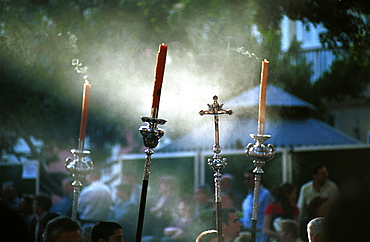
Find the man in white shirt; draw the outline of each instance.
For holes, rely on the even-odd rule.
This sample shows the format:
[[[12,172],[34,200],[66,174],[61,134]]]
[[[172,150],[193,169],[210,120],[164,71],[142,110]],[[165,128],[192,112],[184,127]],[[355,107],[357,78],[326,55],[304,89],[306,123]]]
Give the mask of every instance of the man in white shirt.
[[[110,216],[111,211],[110,207],[112,204],[112,200],[110,188],[105,183],[100,180],[100,170],[94,169],[91,173],[86,176],[86,181],[91,184],[82,189],[78,199],[78,208],[77,210],[82,224],[89,223],[95,223],[102,220],[108,220]]]
[[[312,180],[302,185],[299,195],[297,207],[298,205],[300,213],[300,218],[302,218],[306,215],[307,211],[307,207],[312,198],[318,196],[325,197],[329,198],[329,201],[333,201],[339,194],[338,188],[336,184],[328,179],[328,168],[324,165],[315,165],[311,168]]]

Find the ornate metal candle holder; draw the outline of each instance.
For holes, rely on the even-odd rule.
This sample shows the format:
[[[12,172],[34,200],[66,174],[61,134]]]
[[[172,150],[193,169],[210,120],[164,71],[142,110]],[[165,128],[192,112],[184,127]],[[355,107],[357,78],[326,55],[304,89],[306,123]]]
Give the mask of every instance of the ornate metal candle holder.
[[[202,116],[205,115],[214,115],[215,131],[215,143],[213,146],[213,150],[214,154],[213,159],[208,159],[208,165],[212,168],[214,172],[215,196],[215,200],[217,208],[216,211],[216,217],[217,221],[216,221],[218,237],[218,241],[222,241],[222,228],[221,205],[221,179],[222,175],[220,172],[227,164],[226,158],[221,158],[220,154],[221,150],[219,143],[219,119],[218,115],[225,114],[232,115],[232,110],[222,110],[223,104],[218,104],[218,97],[214,95],[213,100],[213,104],[207,104],[209,108],[207,111],[202,110],[198,113]]]
[[[91,161],[86,161],[84,158],[90,154],[90,151],[88,151],[84,150],[83,145],[84,142],[80,140],[79,143],[79,149],[72,149],[71,152],[74,156],[74,159],[70,157],[66,159],[65,167],[67,171],[71,173],[74,180],[72,184],[73,188],[74,186],[73,199],[72,214],[72,218],[76,219],[77,217],[78,197],[80,193],[82,185],[82,181],[85,176],[90,173],[90,172],[93,168],[93,162]]]
[[[150,171],[151,157],[154,153],[153,149],[158,145],[160,139],[165,133],[163,129],[158,128],[158,124],[162,125],[166,123],[167,121],[163,119],[154,118],[150,117],[141,117],[142,121],[147,123],[147,125],[140,126],[139,130],[142,136],[144,144],[147,148],[144,152],[146,153],[144,171],[142,186],[140,205],[136,235],[136,241],[139,242],[141,241],[143,225],[144,217],[146,202],[147,193]],[[152,116],[157,116],[158,112],[158,108],[152,108]]]
[[[160,139],[164,134],[165,133],[163,129],[157,127],[159,123],[160,124],[162,125],[166,123],[167,121],[163,119],[152,118],[148,117],[141,117],[142,121],[147,123],[147,125],[144,125],[139,128],[139,130],[142,136],[144,144],[144,146],[149,148],[145,150],[146,156],[146,161],[144,171],[144,175],[143,179],[148,181],[150,172],[151,156],[154,152],[153,150],[158,144]]]
[[[265,162],[273,159],[275,154],[275,148],[270,143],[266,146],[262,143],[268,140],[272,136],[268,135],[257,135],[251,134],[250,136],[257,142],[255,144],[249,143],[247,147],[245,152],[247,157],[252,160],[255,168],[252,172],[255,174],[254,181],[254,194],[252,216],[252,241],[254,242],[256,237],[256,232],[258,209],[258,203],[259,193],[260,189],[261,177],[264,172],[262,168],[265,164]]]

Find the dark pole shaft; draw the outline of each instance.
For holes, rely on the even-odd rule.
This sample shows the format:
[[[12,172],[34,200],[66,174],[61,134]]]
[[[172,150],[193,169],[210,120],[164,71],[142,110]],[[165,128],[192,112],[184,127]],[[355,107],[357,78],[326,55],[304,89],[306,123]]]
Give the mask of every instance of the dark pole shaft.
[[[144,173],[143,177],[142,186],[141,196],[139,212],[138,219],[136,235],[136,242],[141,242],[141,241],[143,226],[145,211],[147,196],[148,185],[150,172],[151,158],[152,154],[154,153],[152,149],[147,149],[145,150],[146,156],[146,160],[144,169]]]
[[[145,178],[142,182],[142,188],[140,204],[138,220],[137,226],[136,237],[136,242],[141,242],[142,232],[143,228],[143,224],[145,211],[147,194],[148,184],[148,180],[145,180]]]
[[[256,238],[257,224],[257,220],[252,220],[252,229],[251,238],[251,242],[255,242]]]
[[[222,242],[223,241],[222,232],[222,217],[221,213],[222,203],[219,201],[220,202],[216,202],[216,224],[217,228],[218,242]]]

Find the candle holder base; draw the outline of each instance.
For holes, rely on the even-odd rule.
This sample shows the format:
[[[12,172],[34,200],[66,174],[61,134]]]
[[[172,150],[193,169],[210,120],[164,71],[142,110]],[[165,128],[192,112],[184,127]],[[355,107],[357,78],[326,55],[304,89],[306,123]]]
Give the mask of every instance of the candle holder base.
[[[163,129],[157,127],[158,125],[159,124],[164,125],[167,121],[168,120],[154,118],[146,117],[141,117],[142,121],[147,123],[147,125],[144,125],[139,128],[139,130],[142,136],[144,144],[144,146],[152,149],[156,147],[157,147],[158,144],[160,139],[164,134],[165,133]]]
[[[74,159],[70,157],[66,159],[65,167],[67,171],[71,174],[74,179],[72,185],[74,188],[73,197],[72,214],[72,218],[76,219],[77,215],[78,197],[82,187],[82,181],[86,175],[90,173],[90,172],[93,168],[93,162],[91,161],[86,161],[84,158],[90,154],[90,151],[72,149],[71,152],[74,156],[75,157]]]
[[[258,207],[258,202],[262,175],[264,172],[262,168],[265,164],[265,162],[273,159],[275,154],[275,148],[270,143],[266,146],[262,143],[268,140],[272,136],[268,135],[256,135],[252,134],[250,135],[256,142],[255,144],[249,143],[245,150],[246,155],[249,159],[253,160],[254,168],[253,172],[255,175],[254,179],[253,202],[252,217],[251,215],[252,223],[252,232],[251,241],[255,242],[256,236],[257,227]]]
[[[275,149],[273,145],[269,144],[266,146],[262,143],[268,140],[271,136],[269,135],[258,135],[252,134],[250,135],[256,142],[255,144],[249,143],[247,147],[245,152],[247,157],[252,160],[255,167],[255,173],[260,173],[260,174],[264,173],[262,169],[262,168],[265,164],[266,161],[269,161],[273,159],[275,154]]]

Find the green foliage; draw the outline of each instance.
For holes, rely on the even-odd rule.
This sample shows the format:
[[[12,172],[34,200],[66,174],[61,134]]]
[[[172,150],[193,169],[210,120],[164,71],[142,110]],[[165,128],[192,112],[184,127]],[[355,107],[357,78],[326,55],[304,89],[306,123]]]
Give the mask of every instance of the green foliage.
[[[314,85],[314,93],[319,97],[326,100],[333,101],[341,101],[349,99],[362,98],[369,82],[370,70],[369,62],[361,62],[354,60],[354,58],[349,56],[339,60],[335,61],[332,65],[330,71],[325,73]]]
[[[357,13],[366,13],[359,4],[357,10],[353,4],[348,12],[351,3],[347,2],[334,11],[328,10],[325,1],[317,8],[311,1],[225,0],[171,0],[157,1],[116,0],[110,1],[96,0],[70,1],[32,0],[28,1],[1,1],[0,5],[1,89],[0,107],[4,117],[0,126],[0,130],[7,130],[1,135],[1,146],[7,148],[14,143],[14,137],[34,137],[58,147],[76,146],[80,117],[82,85],[83,78],[72,69],[71,60],[78,59],[88,67],[87,74],[92,84],[92,93],[87,132],[91,139],[91,147],[99,151],[97,159],[102,161],[108,154],[107,147],[118,142],[125,146],[130,146],[132,152],[138,151],[142,142],[138,131],[132,141],[121,130],[137,130],[140,125],[139,116],[143,115],[143,104],[152,84],[157,46],[161,43],[169,44],[170,68],[165,71],[175,97],[188,86],[194,86],[193,90],[210,87],[221,91],[223,101],[259,83],[261,59],[267,58],[271,61],[269,78],[271,82],[309,101],[311,66],[300,54],[299,43],[293,42],[288,52],[283,54],[280,50],[280,21],[284,13],[295,19],[306,20],[324,24],[330,30],[322,39],[332,46],[338,42],[352,50],[366,50],[368,44],[366,27]],[[348,24],[338,20],[340,15],[345,13],[351,19]],[[178,107],[181,99],[173,110],[180,109],[182,115],[191,108]],[[256,23],[261,36],[255,36],[252,29]],[[183,117],[172,117],[173,124],[183,121]],[[340,24],[344,25],[347,37],[343,37]],[[333,18],[339,22],[337,31]],[[366,74],[365,70],[357,74],[360,82],[360,74]],[[186,132],[186,127],[177,132]]]
[[[306,23],[310,22],[316,24],[322,24],[328,31],[321,34],[321,40],[324,45],[330,48],[336,49],[339,47],[349,52],[356,58],[369,58],[368,52],[370,48],[368,18],[370,14],[370,6],[367,1],[360,0],[344,1],[337,1],[327,0],[317,1],[305,0],[301,1],[289,0],[279,0],[278,3],[285,14],[290,18],[294,20],[300,20]]]
[[[287,52],[282,54],[280,59],[275,61],[270,70],[269,79],[271,83],[282,88],[287,91],[294,94],[299,97],[307,101],[316,101],[311,98],[312,96],[310,91],[312,87],[311,81],[312,71],[312,63],[307,63],[306,59],[302,54],[301,43],[294,39],[293,39]]]

